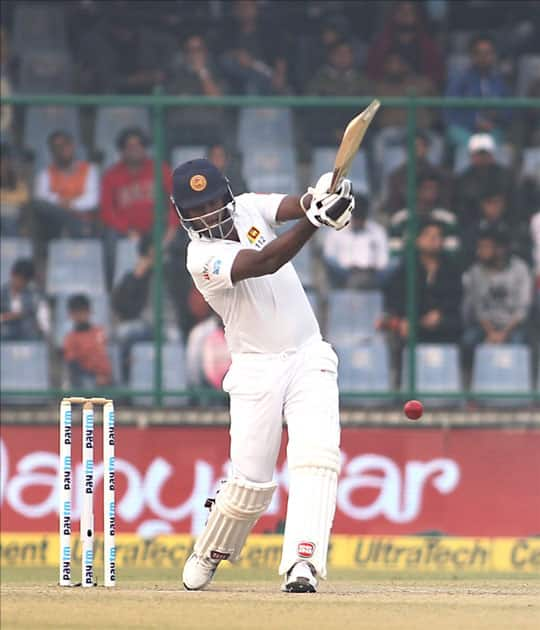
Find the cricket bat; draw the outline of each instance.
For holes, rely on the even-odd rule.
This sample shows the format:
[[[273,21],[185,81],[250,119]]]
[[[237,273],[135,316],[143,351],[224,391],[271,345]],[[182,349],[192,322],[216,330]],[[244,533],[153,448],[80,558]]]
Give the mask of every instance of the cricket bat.
[[[352,119],[347,126],[344,132],[342,140],[337,152],[334,164],[333,175],[329,191],[329,193],[334,193],[339,186],[340,181],[348,174],[351,165],[369,125],[372,121],[380,105],[379,101],[375,98],[366,109]]]

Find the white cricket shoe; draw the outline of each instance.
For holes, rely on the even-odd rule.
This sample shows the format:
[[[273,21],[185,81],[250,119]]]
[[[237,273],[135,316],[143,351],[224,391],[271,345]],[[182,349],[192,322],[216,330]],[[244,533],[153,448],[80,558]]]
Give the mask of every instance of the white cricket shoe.
[[[316,572],[312,564],[305,561],[296,562],[287,573],[283,584],[281,588],[282,591],[292,593],[316,593],[318,583],[316,577]]]
[[[193,552],[185,563],[183,571],[183,584],[186,590],[201,590],[211,582],[220,560],[213,560],[207,557],[202,557],[198,556]]]

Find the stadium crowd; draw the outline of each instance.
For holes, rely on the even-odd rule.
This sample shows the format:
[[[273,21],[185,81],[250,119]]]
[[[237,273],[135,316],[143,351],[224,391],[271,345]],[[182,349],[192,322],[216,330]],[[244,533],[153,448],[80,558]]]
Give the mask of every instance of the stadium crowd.
[[[43,93],[150,94],[157,90],[167,94],[215,97],[220,95],[421,96],[477,97],[540,96],[540,1],[491,2],[434,0],[423,2],[241,0],[91,1],[35,3],[4,0],[1,29],[1,95]],[[134,345],[152,341],[154,334],[153,309],[155,181],[148,111],[138,108],[69,108],[1,105],[1,223],[3,278],[0,300],[1,341],[46,340],[56,358],[53,380],[76,387],[134,383]],[[417,339],[420,343],[458,345],[466,381],[469,377],[476,347],[481,343],[527,345],[537,365],[540,323],[540,113],[538,109],[438,108],[420,107],[417,112],[416,153],[416,250]],[[323,321],[330,325],[334,292],[383,296],[366,336],[385,336],[392,353],[394,385],[400,386],[400,359],[408,334],[405,252],[411,211],[407,208],[406,109],[382,107],[366,145],[360,172],[352,172],[357,194],[353,220],[345,232],[322,231],[297,266]],[[234,194],[269,189],[295,193],[312,180],[318,156],[335,149],[352,110],[344,108],[285,111],[287,144],[281,145],[279,134],[261,144],[262,162],[249,152],[259,137],[244,137],[242,109],[198,106],[167,109],[165,131],[169,161],[161,166],[164,200],[171,189],[171,166],[202,151],[229,176]],[[172,208],[167,207],[164,227],[165,339],[185,348],[186,385],[218,388],[229,365],[222,327],[195,289],[183,266],[187,239]],[[75,261],[85,243],[97,246],[94,273],[85,285]],[[290,154],[295,172],[292,190],[281,190],[283,163]],[[62,265],[66,268],[59,287],[51,278]],[[347,313],[353,344],[355,310]]]

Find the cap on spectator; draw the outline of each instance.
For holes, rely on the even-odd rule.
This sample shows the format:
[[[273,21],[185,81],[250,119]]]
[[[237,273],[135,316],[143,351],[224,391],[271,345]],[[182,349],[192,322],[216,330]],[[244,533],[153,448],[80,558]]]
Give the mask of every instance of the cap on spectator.
[[[492,136],[488,134],[475,134],[470,137],[468,144],[468,149],[470,153],[474,153],[478,152],[483,151],[490,153],[494,153],[496,148],[495,142]]]

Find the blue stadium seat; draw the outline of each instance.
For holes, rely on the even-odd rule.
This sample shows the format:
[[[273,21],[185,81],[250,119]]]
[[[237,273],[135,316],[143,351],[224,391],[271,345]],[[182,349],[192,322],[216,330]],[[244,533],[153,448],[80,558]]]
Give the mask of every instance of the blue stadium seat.
[[[419,344],[416,348],[416,390],[428,393],[458,392],[462,390],[460,371],[458,346],[451,344]],[[430,406],[459,406],[461,401],[450,398],[429,398],[424,395],[424,400],[429,400]],[[408,385],[408,350],[404,348],[402,366],[402,390],[406,392]]]
[[[335,289],[329,292],[328,303],[328,327],[327,334],[329,341],[333,344],[341,346],[362,342],[372,339],[375,334],[375,323],[382,313],[383,303],[382,293],[378,291],[363,291],[351,289]]]
[[[383,338],[376,336],[372,340],[364,342],[339,344],[334,346],[339,359],[339,365],[338,378],[340,390],[344,392],[349,391],[357,393],[368,392],[387,392],[391,391],[389,356],[387,347]],[[341,402],[352,405],[383,406],[389,402],[385,399],[369,398],[344,398]]]
[[[130,127],[139,127],[148,134],[150,131],[150,119],[147,109],[140,107],[112,107],[105,106],[97,108],[94,136],[94,147],[103,153],[103,158],[102,167],[107,168],[118,160],[118,152],[116,146],[117,138],[121,131]]]
[[[524,55],[519,58],[518,66],[516,88],[516,96],[520,96],[523,97],[527,95],[531,86],[540,76],[540,55]]]
[[[298,194],[298,184],[296,156],[293,146],[262,146],[258,143],[249,148],[244,154],[243,169],[248,189],[254,192],[265,193],[277,192],[287,194]]]
[[[53,336],[54,342],[57,347],[61,347],[66,334],[72,330],[72,325],[67,308],[67,303],[70,296],[66,294],[57,295],[54,308],[54,321]],[[91,301],[91,319],[92,323],[102,326],[110,336],[111,323],[109,297],[107,294],[98,294],[90,297]]]
[[[370,190],[367,159],[366,152],[361,150],[356,155],[353,161],[350,172],[348,176],[351,180],[353,184],[353,192],[368,195]],[[316,181],[322,174],[333,170],[333,165],[336,153],[336,147],[319,147],[314,149],[311,173],[311,185],[315,185]]]
[[[293,119],[292,111],[287,108],[248,108],[241,108],[239,113],[237,143],[238,148],[245,155],[249,153],[254,145],[261,147],[291,147],[294,140]]]
[[[38,341],[30,342],[7,342],[3,341],[0,345],[0,390],[47,390],[50,386],[48,354],[46,343]],[[3,402],[16,405],[23,404],[40,404],[47,400],[47,397],[33,397],[18,396],[16,397],[3,397]]]
[[[540,147],[531,147],[523,149],[522,158],[521,177],[530,177],[534,178],[540,183]]]
[[[150,342],[142,342],[133,345],[131,359],[130,387],[134,389],[151,391],[153,382],[154,356],[154,344]],[[183,343],[167,343],[163,348],[162,357],[163,388],[171,390],[179,390],[186,389],[185,355]],[[164,405],[170,407],[183,406],[188,402],[186,397],[164,397]],[[134,403],[143,406],[151,406],[153,402],[152,397],[138,396],[133,399]]]
[[[69,295],[75,293],[85,293],[91,296],[99,295],[105,293],[105,281],[103,251],[102,243],[97,239],[58,239],[51,241],[49,245],[46,276],[46,290],[49,295]]]
[[[2,237],[0,240],[0,284],[3,286],[8,280],[10,276],[11,267],[16,260],[20,258],[32,258],[33,254],[32,249],[32,245],[30,239],[22,237]]]
[[[531,374],[530,349],[527,345],[513,344],[481,344],[476,348],[474,357],[471,392],[473,397],[475,392],[498,392],[531,393]],[[529,399],[493,399],[481,399],[482,404],[489,406],[506,406],[511,407],[526,406],[530,403]]]
[[[117,241],[115,251],[114,279],[113,284],[116,285],[123,277],[126,273],[132,271],[135,267],[138,255],[137,249],[139,244],[133,239],[125,238]]]
[[[207,147],[203,145],[185,145],[181,146],[177,146],[172,149],[171,156],[171,165],[173,169],[184,162],[195,159],[204,158],[207,153]]]
[[[35,159],[34,167],[37,171],[47,165],[51,159],[47,143],[48,136],[54,131],[61,130],[69,132],[73,136],[77,152],[77,157],[81,160],[85,155],[81,141],[79,118],[79,113],[77,108],[50,105],[52,106],[29,106],[26,110],[23,137],[23,145],[34,153]]]
[[[32,49],[25,52],[22,57],[20,74],[19,91],[24,94],[40,93],[67,93],[72,91],[72,66],[69,58],[66,53],[60,50],[38,50]]]

